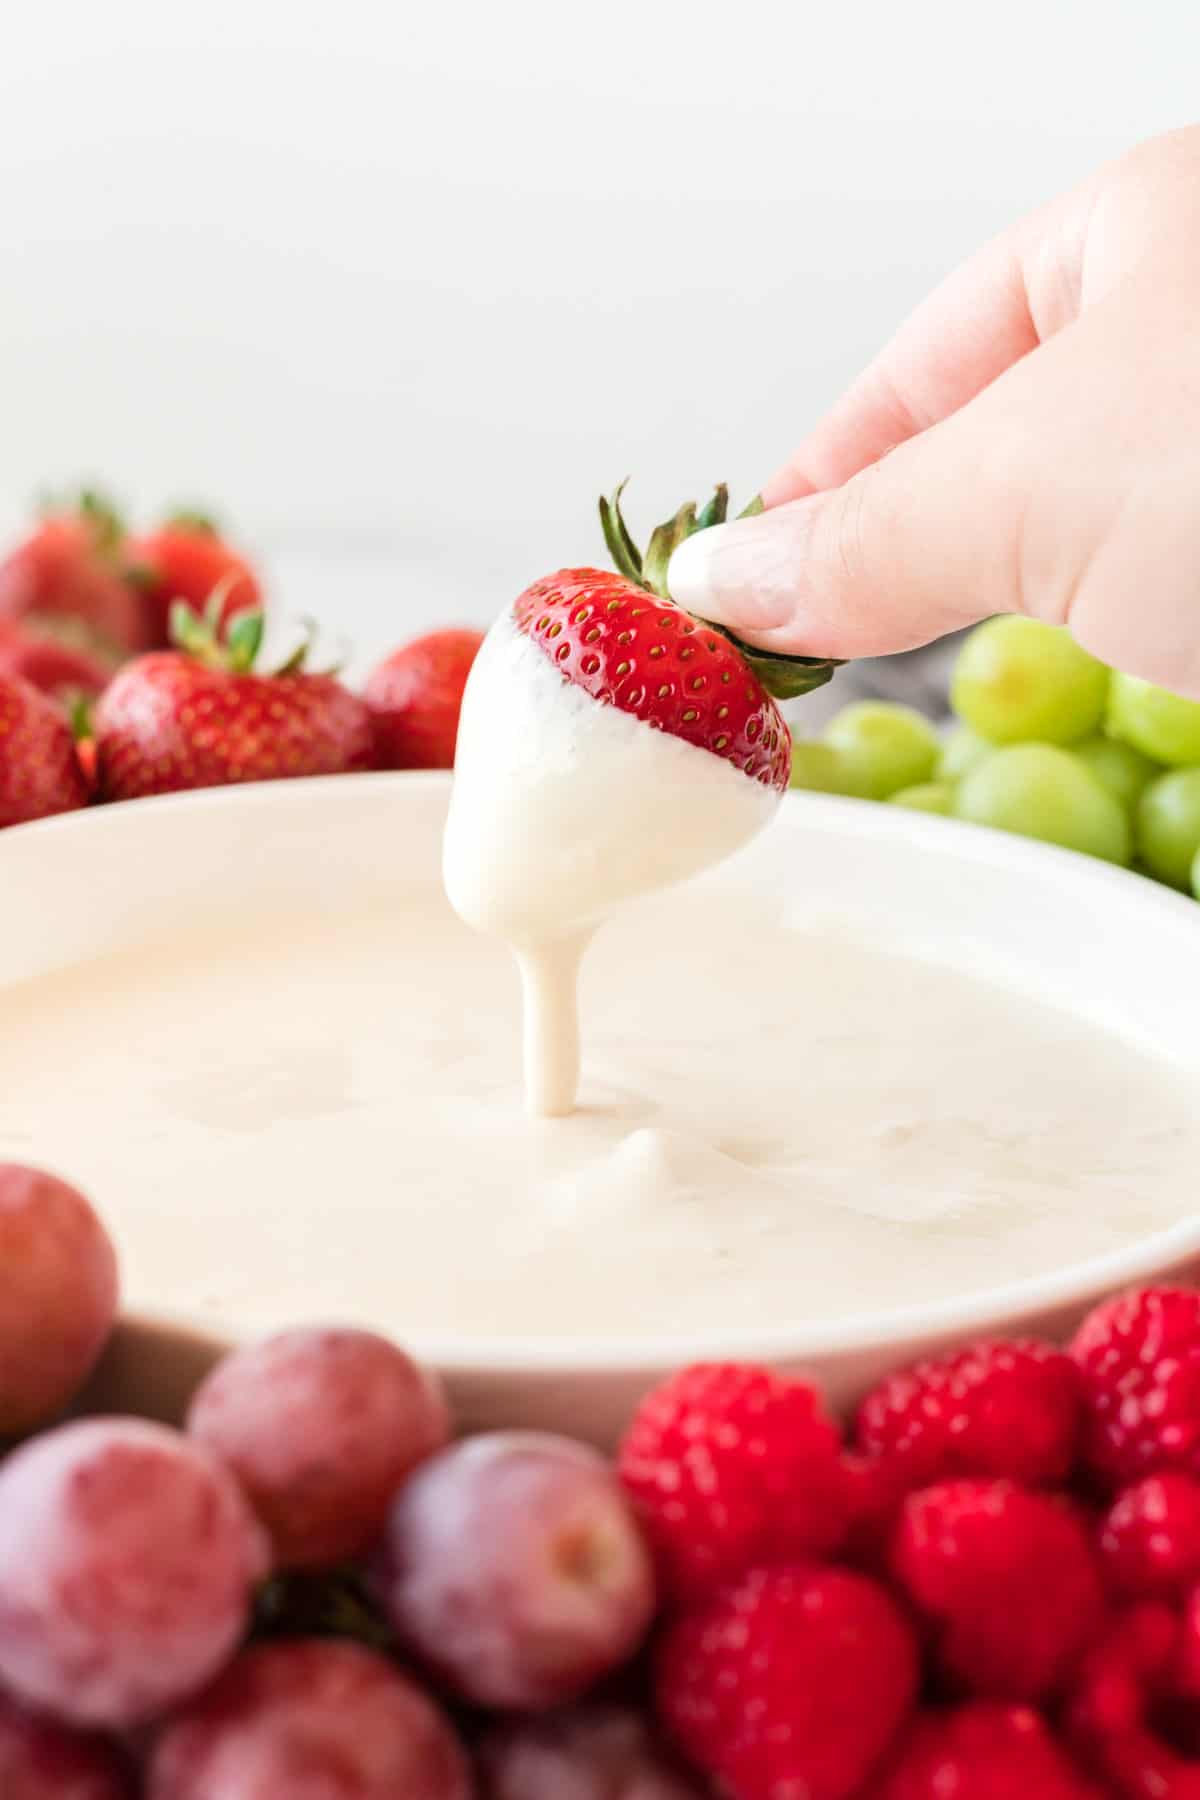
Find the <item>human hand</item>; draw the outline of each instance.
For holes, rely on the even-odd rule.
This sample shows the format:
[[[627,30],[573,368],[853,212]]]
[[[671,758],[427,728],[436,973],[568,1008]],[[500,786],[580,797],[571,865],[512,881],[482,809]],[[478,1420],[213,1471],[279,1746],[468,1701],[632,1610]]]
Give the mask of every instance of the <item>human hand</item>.
[[[1018,612],[1069,627],[1080,643],[1108,664],[1200,698],[1200,126],[1151,141],[1019,224],[972,259],[924,303],[763,490],[766,513],[698,533],[676,551],[668,576],[678,601],[763,646],[786,652],[853,658],[905,650],[995,613]]]

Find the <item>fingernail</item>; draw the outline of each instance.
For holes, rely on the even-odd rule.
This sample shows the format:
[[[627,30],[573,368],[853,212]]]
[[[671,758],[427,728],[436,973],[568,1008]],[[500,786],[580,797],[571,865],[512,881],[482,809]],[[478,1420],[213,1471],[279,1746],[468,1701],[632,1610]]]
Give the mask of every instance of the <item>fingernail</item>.
[[[730,525],[714,525],[687,538],[676,548],[669,562],[667,574],[668,590],[674,599],[689,609],[703,610],[712,600],[712,575],[714,555],[731,529]]]
[[[769,628],[787,616],[796,581],[798,524],[794,504],[755,517],[705,529],[685,540],[673,554],[668,569],[668,591],[680,604],[716,622],[758,630]]]

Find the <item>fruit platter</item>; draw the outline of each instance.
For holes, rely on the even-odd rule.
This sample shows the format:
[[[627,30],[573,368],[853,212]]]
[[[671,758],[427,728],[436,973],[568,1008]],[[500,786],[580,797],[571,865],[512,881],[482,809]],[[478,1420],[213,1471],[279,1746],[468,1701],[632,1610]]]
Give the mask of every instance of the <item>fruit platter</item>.
[[[726,516],[724,488],[635,545],[618,494],[600,506],[610,568],[581,565],[535,580],[484,633],[454,627],[399,647],[357,689],[294,635],[255,563],[205,514],[133,530],[96,494],[50,506],[0,566],[0,1798],[26,1800],[1185,1800],[1200,1792],[1200,961],[1200,706],[1100,666],[1063,633],[1014,617],[980,625],[958,653],[948,733],[906,706],[855,700],[807,736],[804,699],[839,673],[820,659],[765,656],[672,602],[664,571],[680,540]]]

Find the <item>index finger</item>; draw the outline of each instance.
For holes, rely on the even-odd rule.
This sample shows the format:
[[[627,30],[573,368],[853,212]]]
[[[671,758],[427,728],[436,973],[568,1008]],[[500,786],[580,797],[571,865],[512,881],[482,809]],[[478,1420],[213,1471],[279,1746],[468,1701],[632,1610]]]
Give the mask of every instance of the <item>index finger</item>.
[[[960,409],[1043,340],[1072,321],[1078,313],[1084,231],[1077,222],[1082,191],[1026,219],[996,239],[953,273],[923,302],[786,463],[761,489],[767,507],[839,486],[899,445]]]

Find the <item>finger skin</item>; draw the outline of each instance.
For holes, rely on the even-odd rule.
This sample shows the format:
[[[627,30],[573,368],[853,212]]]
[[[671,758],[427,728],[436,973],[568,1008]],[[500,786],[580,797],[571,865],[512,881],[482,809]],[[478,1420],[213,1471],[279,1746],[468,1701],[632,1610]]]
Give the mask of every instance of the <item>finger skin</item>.
[[[1177,188],[1190,186],[1200,162],[1200,128],[1193,127],[1157,139],[1092,175],[1079,186],[1019,221],[954,272],[922,303],[786,463],[762,487],[767,507],[841,484],[905,440],[956,412],[1023,356],[1074,322],[1086,305],[1099,304],[1138,263],[1154,253],[1170,256],[1187,231],[1178,211]]]
[[[689,539],[670,566],[671,591],[683,602],[771,648],[847,658],[906,649],[997,611],[1020,611],[1069,626],[1095,655],[1184,692],[1200,684],[1200,452],[1200,128],[1150,144],[988,248],[930,299],[767,489],[768,512]]]

